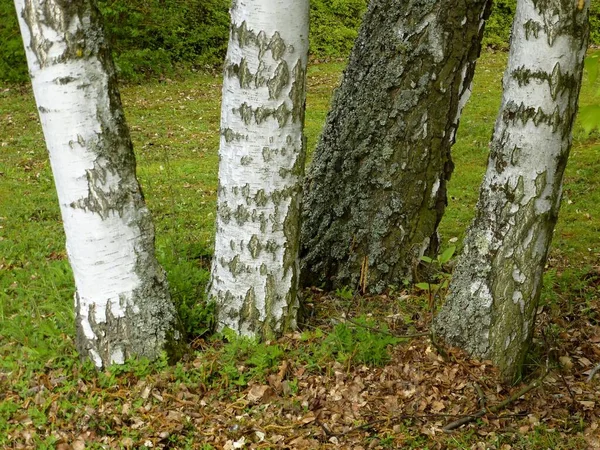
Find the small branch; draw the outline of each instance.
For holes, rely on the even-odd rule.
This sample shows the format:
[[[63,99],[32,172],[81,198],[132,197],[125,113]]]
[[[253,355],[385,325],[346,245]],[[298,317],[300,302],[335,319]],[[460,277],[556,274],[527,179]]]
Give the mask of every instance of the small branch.
[[[484,408],[471,415],[463,417],[452,422],[443,427],[443,431],[451,431],[460,427],[461,426],[474,421],[479,418],[485,416],[488,412],[495,413],[517,400],[522,396],[539,386],[548,373],[546,370],[543,375],[511,396],[499,403],[488,408]]]
[[[562,367],[559,367],[558,369],[559,376],[560,376],[563,383],[564,384],[571,399],[574,404],[576,403],[576,398],[562,372]]]
[[[358,322],[346,316],[343,320],[351,323],[356,326],[366,329],[373,332],[382,334],[397,338],[404,339],[409,339],[419,337],[428,336],[430,333],[418,333],[402,335],[398,335],[385,330],[383,330],[364,324]]]
[[[587,380],[588,383],[591,382],[595,374],[600,371],[600,364],[597,365],[597,366],[593,368],[588,377]]]
[[[478,403],[481,408],[484,409],[486,408],[486,398],[484,393],[478,383],[474,382],[473,385],[478,395]]]

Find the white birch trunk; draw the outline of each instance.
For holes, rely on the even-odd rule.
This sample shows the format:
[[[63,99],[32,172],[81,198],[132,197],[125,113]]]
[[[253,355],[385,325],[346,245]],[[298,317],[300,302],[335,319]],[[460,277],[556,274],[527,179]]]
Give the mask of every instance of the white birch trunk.
[[[308,46],[308,0],[234,0],[231,10],[231,31],[224,73],[221,128],[217,229],[209,297],[217,302],[219,329],[229,328],[242,335],[271,336],[296,326],[298,275],[299,210],[305,158],[304,126],[305,80]]]
[[[141,356],[153,358],[180,338],[175,326],[177,322],[174,307],[170,300],[165,274],[154,256],[154,229],[135,175],[135,159],[116,84],[115,70],[103,33],[100,15],[91,0],[60,1],[56,0],[15,0],[34,92],[50,158],[66,235],[68,257],[72,267],[76,286],[75,304],[77,331],[77,346],[82,357],[89,357],[97,367],[123,363],[126,358]]]
[[[450,343],[460,346],[474,356],[491,360],[499,366],[504,378],[510,379],[518,375],[532,335],[536,310],[541,288],[543,271],[560,205],[562,180],[571,144],[571,132],[576,112],[587,42],[589,1],[537,0],[519,0],[513,27],[510,55],[503,83],[504,90],[502,103],[495,127],[487,171],[481,188],[477,215],[467,234],[464,251],[457,264],[446,302],[435,321],[436,331]]]

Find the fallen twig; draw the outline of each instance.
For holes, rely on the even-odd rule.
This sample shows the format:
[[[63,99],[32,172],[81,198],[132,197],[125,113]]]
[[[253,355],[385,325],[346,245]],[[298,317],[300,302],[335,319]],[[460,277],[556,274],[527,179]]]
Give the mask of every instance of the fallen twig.
[[[378,333],[400,339],[410,339],[420,337],[427,336],[431,333],[426,332],[422,333],[417,333],[401,335],[393,333],[387,330],[384,330],[364,324],[356,321],[349,317],[345,317],[345,318],[341,319],[351,323],[356,326],[366,329],[375,333]]]
[[[600,364],[597,365],[597,366],[593,368],[588,377],[587,382],[591,382],[595,374],[600,371]]]
[[[471,415],[466,416],[456,420],[448,424],[441,429],[444,431],[451,431],[484,416],[489,413],[495,413],[512,403],[530,391],[538,387],[549,372],[546,370],[543,375],[511,396],[499,403],[488,408],[484,408]]]

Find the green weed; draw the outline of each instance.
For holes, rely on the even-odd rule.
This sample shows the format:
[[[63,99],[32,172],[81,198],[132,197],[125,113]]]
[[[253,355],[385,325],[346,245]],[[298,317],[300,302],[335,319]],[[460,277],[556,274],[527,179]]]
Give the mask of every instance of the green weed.
[[[323,355],[330,355],[340,362],[349,366],[353,364],[363,364],[369,366],[382,366],[390,360],[389,347],[398,344],[401,340],[390,334],[387,324],[378,322],[365,316],[361,316],[350,322],[346,321],[336,324],[331,333],[327,335],[320,346],[319,353]]]

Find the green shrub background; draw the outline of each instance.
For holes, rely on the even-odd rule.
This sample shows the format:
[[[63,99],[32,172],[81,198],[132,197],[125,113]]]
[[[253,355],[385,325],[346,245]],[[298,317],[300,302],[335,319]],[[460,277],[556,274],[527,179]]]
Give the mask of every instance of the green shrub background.
[[[113,54],[122,79],[131,82],[138,82],[148,78],[172,75],[175,71],[188,70],[209,70],[218,69],[225,54],[228,34],[228,8],[231,0],[98,0],[98,5],[105,18],[106,28],[113,50]],[[315,59],[340,58],[347,56],[353,44],[362,15],[366,8],[367,0],[311,0],[311,54]],[[0,82],[27,82],[27,70],[14,7],[12,0],[0,0]],[[492,15],[487,24],[484,44],[490,48],[503,50],[507,48],[516,0],[496,0]],[[600,1],[592,0],[591,19],[591,43],[600,45]]]

